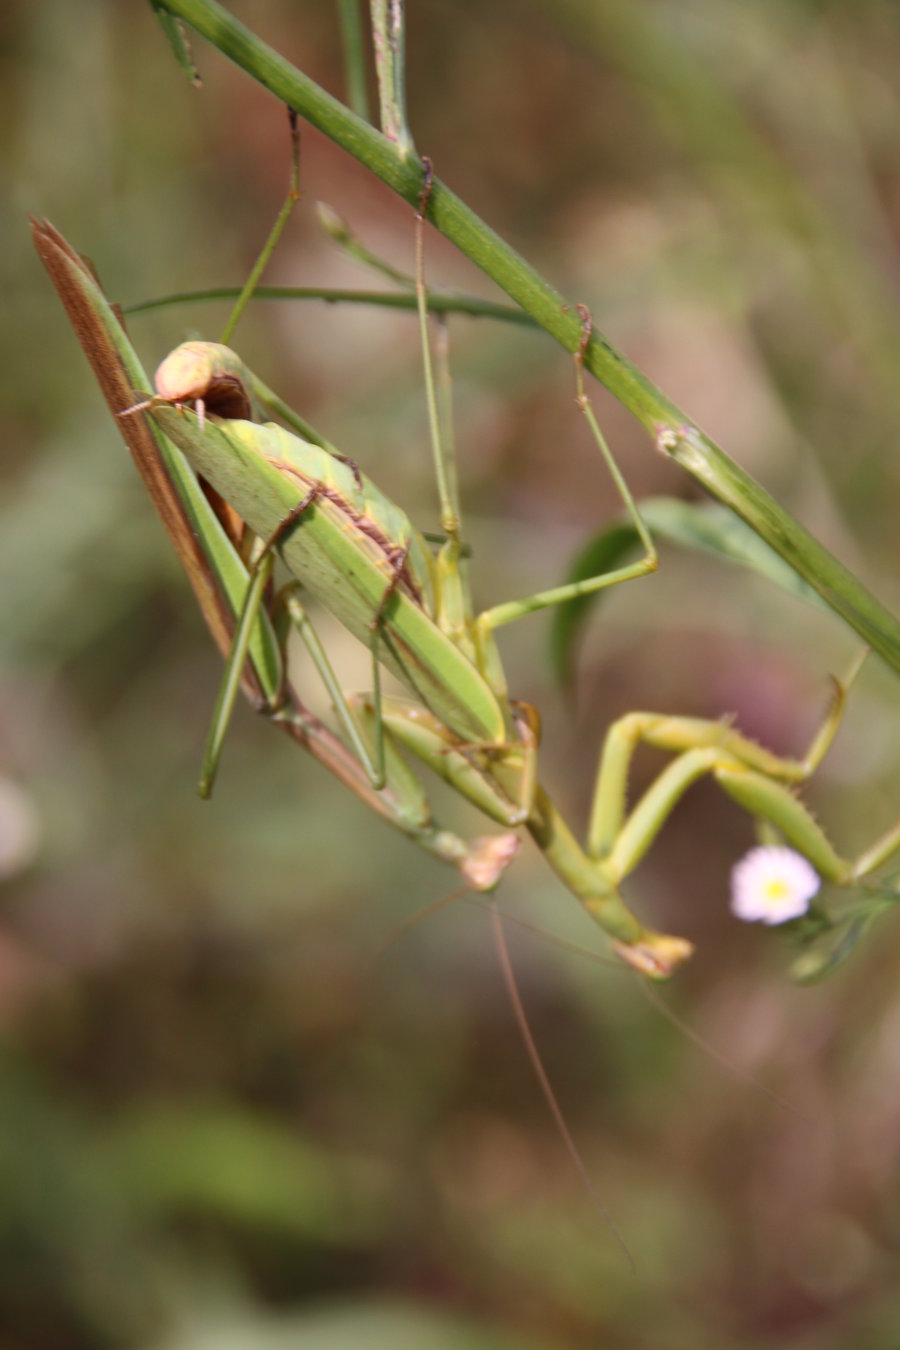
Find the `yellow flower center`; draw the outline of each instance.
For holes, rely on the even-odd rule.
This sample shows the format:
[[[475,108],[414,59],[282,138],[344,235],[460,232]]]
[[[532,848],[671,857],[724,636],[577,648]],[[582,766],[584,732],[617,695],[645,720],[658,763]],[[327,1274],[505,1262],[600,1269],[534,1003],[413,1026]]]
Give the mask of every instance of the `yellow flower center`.
[[[767,902],[773,903],[777,903],[787,898],[790,893],[790,889],[783,879],[779,878],[771,878],[764,884],[764,896]]]

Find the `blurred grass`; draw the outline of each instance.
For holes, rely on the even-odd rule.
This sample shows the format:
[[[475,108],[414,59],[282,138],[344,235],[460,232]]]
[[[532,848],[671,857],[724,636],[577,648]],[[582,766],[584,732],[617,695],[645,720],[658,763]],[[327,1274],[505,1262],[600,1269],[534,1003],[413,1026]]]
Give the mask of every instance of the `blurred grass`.
[[[750,841],[747,823],[703,785],[683,805],[629,892],[645,913],[696,938],[700,953],[666,998],[737,1066],[789,1100],[794,1112],[726,1075],[658,1015],[629,977],[509,931],[527,1008],[572,1129],[638,1265],[633,1278],[578,1185],[529,1075],[478,909],[459,905],[374,959],[382,935],[451,882],[246,713],[239,718],[212,807],[192,795],[218,663],[27,239],[25,211],[47,215],[95,261],[109,293],[123,301],[243,278],[276,211],[288,172],[283,111],[201,47],[202,93],[188,88],[145,7],[48,0],[8,6],[0,19],[2,394],[0,772],[22,788],[41,835],[37,861],[5,882],[0,922],[0,1347],[447,1346],[893,1347],[897,1331],[897,939],[888,920],[836,980],[812,991],[787,988],[778,944],[729,920],[724,903],[728,866]],[[446,180],[545,271],[587,302],[612,337],[889,603],[897,601],[900,30],[893,5],[778,2],[510,0],[432,4],[409,12],[409,102],[416,137]],[[788,752],[804,744],[852,641],[834,622],[746,576],[667,552],[657,578],[609,597],[584,646],[574,709],[552,693],[541,620],[503,634],[515,691],[545,712],[545,778],[577,821],[584,817],[603,728],[637,705],[716,716],[731,710],[754,736]],[[559,577],[582,540],[615,508],[574,406],[571,364],[536,335],[461,320],[453,325],[458,444],[483,600],[503,599]],[[238,335],[242,354],[428,527],[436,516],[414,322],[399,314],[271,305],[255,308]],[[900,780],[896,682],[871,662],[810,800],[841,848],[857,849],[895,816]],[[303,202],[270,279],[364,285],[370,278],[319,234],[312,201],[323,197],[401,268],[412,264],[410,214],[317,136],[303,136]],[[266,1],[234,10],[334,92],[342,91],[340,30],[333,6]],[[594,931],[529,852],[501,893],[503,908],[586,943]],[[597,398],[601,420],[637,493],[687,490],[609,400]],[[215,334],[226,311],[211,307],[133,319],[129,329],[149,365],[190,331]],[[479,290],[482,281],[436,237],[428,240],[429,277]]]

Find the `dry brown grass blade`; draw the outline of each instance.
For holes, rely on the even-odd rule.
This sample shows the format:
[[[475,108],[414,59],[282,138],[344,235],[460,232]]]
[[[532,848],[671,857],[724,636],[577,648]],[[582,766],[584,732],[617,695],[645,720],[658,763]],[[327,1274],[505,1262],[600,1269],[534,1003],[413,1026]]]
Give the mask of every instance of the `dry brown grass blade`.
[[[99,287],[92,268],[49,222],[31,218],[31,229],[35,247],[68,314],[77,338],[91,366],[118,427],[189,580],[201,610],[218,648],[224,657],[230,649],[234,620],[177,492],[169,476],[148,425],[143,417],[122,418],[120,414],[135,403],[135,392],[120,355],[103,320],[88,298],[91,290]],[[249,665],[244,680],[247,695],[257,704],[261,701],[261,689]]]

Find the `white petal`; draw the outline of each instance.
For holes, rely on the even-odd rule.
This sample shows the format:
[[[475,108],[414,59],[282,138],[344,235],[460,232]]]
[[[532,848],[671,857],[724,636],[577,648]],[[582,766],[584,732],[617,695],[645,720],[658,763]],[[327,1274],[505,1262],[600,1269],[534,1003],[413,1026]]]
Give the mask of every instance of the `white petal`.
[[[748,922],[759,921],[769,925],[779,924],[807,913],[809,902],[820,888],[820,878],[811,865],[804,857],[789,848],[761,846],[753,849],[732,868],[731,889],[731,908],[736,917]]]

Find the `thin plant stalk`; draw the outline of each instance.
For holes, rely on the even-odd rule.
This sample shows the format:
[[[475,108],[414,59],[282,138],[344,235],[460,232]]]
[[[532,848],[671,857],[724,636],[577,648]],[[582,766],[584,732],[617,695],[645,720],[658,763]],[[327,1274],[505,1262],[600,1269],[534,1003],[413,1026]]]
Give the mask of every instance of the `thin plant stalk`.
[[[671,458],[764,538],[881,657],[900,673],[900,622],[848,570],[624,356],[596,330],[584,353],[584,366],[644,425],[659,451]],[[168,12],[179,17],[286,104],[366,166],[411,205],[416,207],[423,187],[423,167],[415,157],[405,155],[396,142],[372,128],[247,29],[214,0],[167,0]],[[574,307],[436,176],[427,203],[427,219],[502,288],[527,313],[571,354],[580,349],[581,323]]]

